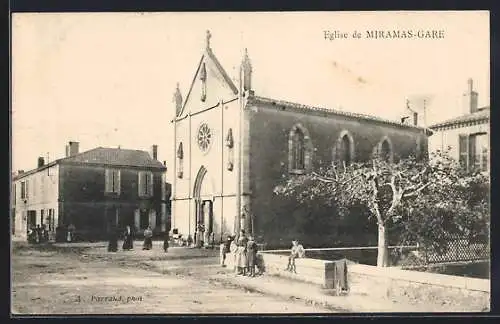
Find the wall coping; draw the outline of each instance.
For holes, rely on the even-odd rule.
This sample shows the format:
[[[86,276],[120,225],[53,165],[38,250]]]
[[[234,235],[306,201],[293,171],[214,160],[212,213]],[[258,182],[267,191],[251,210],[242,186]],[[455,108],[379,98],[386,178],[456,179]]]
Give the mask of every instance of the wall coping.
[[[446,287],[479,291],[490,293],[490,280],[486,279],[472,278],[457,276],[424,272],[408,270],[404,270],[393,267],[385,267],[383,268],[369,265],[359,264],[350,264],[348,267],[348,273],[360,275],[373,276],[390,279],[406,281],[424,284]]]

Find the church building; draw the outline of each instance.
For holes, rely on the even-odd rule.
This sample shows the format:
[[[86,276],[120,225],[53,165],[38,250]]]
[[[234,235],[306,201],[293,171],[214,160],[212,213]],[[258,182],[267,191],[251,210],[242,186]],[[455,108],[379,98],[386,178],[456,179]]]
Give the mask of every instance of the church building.
[[[365,115],[316,107],[259,96],[252,89],[252,65],[246,49],[241,65],[238,85],[233,82],[216,57],[210,45],[210,33],[207,32],[206,47],[201,57],[191,85],[184,100],[178,85],[174,95],[176,115],[173,121],[176,156],[174,163],[175,175],[172,181],[172,229],[186,238],[190,236],[204,242],[219,242],[229,235],[238,233],[242,228],[262,241],[268,242],[287,233],[287,223],[275,221],[287,217],[273,192],[276,185],[286,177],[307,173],[321,166],[337,163],[341,166],[357,161],[367,160],[375,154],[392,161],[412,155],[420,158],[427,155],[427,144],[430,131],[424,128],[396,121],[391,121]]]

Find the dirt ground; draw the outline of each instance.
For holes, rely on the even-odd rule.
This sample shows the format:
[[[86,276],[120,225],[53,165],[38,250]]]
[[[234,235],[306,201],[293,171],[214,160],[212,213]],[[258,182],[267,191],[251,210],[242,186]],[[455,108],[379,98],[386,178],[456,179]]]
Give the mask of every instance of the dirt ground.
[[[209,278],[212,273],[226,273],[217,263],[216,251],[209,251],[180,248],[171,248],[166,255],[160,248],[160,243],[156,242],[153,251],[142,251],[137,244],[135,251],[108,253],[104,244],[72,244],[42,247],[15,246],[12,253],[11,267],[12,279],[12,314],[176,314],[209,313],[324,313],[333,311],[313,305],[306,305],[302,302],[285,300],[236,287],[231,287]]]

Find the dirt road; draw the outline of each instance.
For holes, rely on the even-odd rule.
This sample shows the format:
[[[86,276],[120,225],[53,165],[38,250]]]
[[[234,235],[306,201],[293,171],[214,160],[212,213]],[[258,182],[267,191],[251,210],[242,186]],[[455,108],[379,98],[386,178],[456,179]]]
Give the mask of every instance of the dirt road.
[[[218,273],[225,270],[216,264],[216,252],[185,249],[171,249],[166,256],[157,246],[153,251],[143,251],[138,249],[129,252],[107,253],[103,244],[84,245],[86,244],[41,248],[23,247],[14,249],[12,256],[12,305],[13,313],[28,314],[134,314],[251,313],[322,313],[331,311],[320,307],[281,299],[238,288],[230,287],[209,278],[209,274]],[[165,271],[158,271],[158,266],[152,269],[151,262],[164,264]],[[212,252],[212,257],[206,256]]]

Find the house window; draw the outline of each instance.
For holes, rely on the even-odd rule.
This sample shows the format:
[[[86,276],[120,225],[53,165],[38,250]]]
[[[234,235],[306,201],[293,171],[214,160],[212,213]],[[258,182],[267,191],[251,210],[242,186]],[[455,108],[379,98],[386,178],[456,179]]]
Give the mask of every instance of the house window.
[[[116,194],[120,194],[120,182],[121,184],[120,177],[120,170],[112,169],[106,169],[105,172],[105,192],[108,193]]]
[[[27,181],[22,181],[21,184],[21,199],[25,199],[28,198],[27,191],[27,186],[28,188]]]
[[[479,171],[483,172],[488,171],[489,167],[489,147],[488,142],[487,133],[475,133],[477,134],[463,135],[459,135],[459,157],[460,163],[465,170],[470,171]]]
[[[46,212],[42,209],[40,213],[40,224],[43,225],[44,223],[44,212]]]
[[[177,176],[178,178],[182,178],[183,176],[183,148],[182,141],[179,145],[177,152],[178,165]]]
[[[153,173],[150,171],[140,171],[138,175],[138,186],[139,190],[138,195],[141,197],[149,197],[153,195]]]
[[[17,203],[17,187],[15,183],[13,186],[13,205],[15,206]]]

